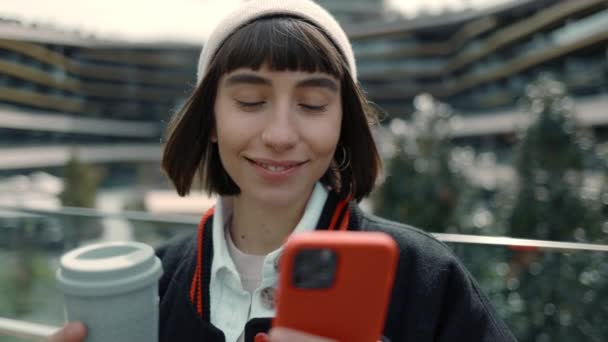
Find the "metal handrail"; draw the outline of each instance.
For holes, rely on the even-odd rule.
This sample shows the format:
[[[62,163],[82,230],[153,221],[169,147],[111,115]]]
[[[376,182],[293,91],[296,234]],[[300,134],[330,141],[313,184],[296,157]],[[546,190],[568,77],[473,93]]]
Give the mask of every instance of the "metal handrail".
[[[154,214],[138,211],[130,211],[112,212],[89,208],[73,207],[64,207],[56,209],[45,209],[28,207],[10,206],[12,207],[1,206],[0,209],[19,211],[36,214],[64,216],[72,216],[92,218],[101,218],[122,219],[136,221],[142,221],[175,224],[189,224],[196,225],[200,222],[200,217],[191,215],[176,215]],[[567,242],[543,240],[514,238],[509,237],[460,234],[436,233],[430,233],[435,237],[442,242],[516,247],[527,247],[554,250],[576,250],[589,251],[608,252],[608,245],[574,242]]]
[[[51,209],[17,206],[0,206],[0,209],[15,211],[19,211],[36,214],[63,216],[72,216],[88,218],[119,219],[124,219],[134,221],[141,221],[165,223],[180,224],[199,224],[200,217],[189,215],[177,215],[155,214],[139,211],[123,211],[117,212],[105,211],[96,209],[79,207],[63,207],[56,209]]]
[[[494,245],[514,247],[537,248],[563,250],[578,250],[589,251],[608,252],[608,245],[593,244],[587,243],[564,242],[544,240],[525,239],[505,237],[456,234],[435,233],[433,235],[441,241],[445,242],[456,243],[478,244],[485,245]]]
[[[52,326],[29,322],[5,318],[0,317],[0,336],[10,336],[24,339],[30,341],[47,341],[48,339],[59,327]]]

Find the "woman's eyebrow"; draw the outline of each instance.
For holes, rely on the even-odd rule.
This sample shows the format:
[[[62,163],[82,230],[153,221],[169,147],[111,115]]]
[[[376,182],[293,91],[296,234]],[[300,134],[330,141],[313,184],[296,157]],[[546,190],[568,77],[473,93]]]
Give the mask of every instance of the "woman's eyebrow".
[[[298,82],[296,86],[299,87],[318,87],[325,88],[333,92],[337,92],[338,90],[338,86],[336,82],[329,78],[323,77],[314,77],[316,78],[311,78],[303,80]]]
[[[268,85],[272,85],[272,82],[268,79],[257,75],[251,74],[245,74],[241,73],[239,74],[233,75],[227,78],[225,82],[225,86],[234,86],[240,84]]]
[[[225,82],[226,87],[234,86],[240,84],[266,85],[270,86],[273,82],[269,79],[255,74],[240,73],[228,77]],[[300,88],[313,87],[318,87],[325,88],[334,92],[338,92],[338,87],[337,83],[333,80],[329,78],[325,77],[315,77],[306,79],[297,82],[296,87]]]

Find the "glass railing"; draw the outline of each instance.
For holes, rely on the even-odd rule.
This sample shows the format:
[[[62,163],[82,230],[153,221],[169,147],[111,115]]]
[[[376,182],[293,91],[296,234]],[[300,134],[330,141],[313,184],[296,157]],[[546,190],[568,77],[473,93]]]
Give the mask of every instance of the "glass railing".
[[[437,238],[448,244],[477,280],[520,341],[608,341],[608,329],[605,323],[608,318],[608,246],[604,245],[451,234],[436,234]],[[112,213],[80,208],[65,208],[58,210],[45,210],[26,208],[0,208],[0,341],[10,342],[42,339],[64,322],[63,303],[54,278],[60,256],[66,251],[81,245],[102,241],[135,240],[157,246],[170,237],[196,228],[199,218],[194,216],[153,215],[145,212],[128,212]]]
[[[520,341],[608,341],[608,330],[605,323],[608,319],[608,246],[604,245],[502,238],[494,237],[451,235],[446,234],[438,237],[448,243],[477,280],[499,312]]]

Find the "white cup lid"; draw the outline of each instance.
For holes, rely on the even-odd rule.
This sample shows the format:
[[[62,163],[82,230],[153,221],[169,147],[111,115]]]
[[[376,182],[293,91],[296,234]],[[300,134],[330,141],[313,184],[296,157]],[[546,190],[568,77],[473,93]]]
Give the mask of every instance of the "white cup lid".
[[[57,278],[59,286],[65,293],[74,295],[99,296],[125,292],[149,285],[157,286],[157,282],[162,272],[162,266],[159,259],[155,256],[154,251],[150,246],[137,242],[112,242],[110,243],[102,243],[85,246],[71,251],[61,257],[60,266],[57,272]]]

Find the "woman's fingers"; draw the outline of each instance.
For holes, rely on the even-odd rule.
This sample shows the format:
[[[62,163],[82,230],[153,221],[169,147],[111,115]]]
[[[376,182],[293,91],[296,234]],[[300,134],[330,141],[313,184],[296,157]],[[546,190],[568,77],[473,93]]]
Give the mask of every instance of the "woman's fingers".
[[[49,342],[80,342],[85,340],[86,334],[86,329],[84,325],[80,322],[70,322],[60,329],[49,338]]]
[[[335,342],[335,340],[330,339],[309,334],[286,328],[278,327],[272,329],[269,333],[269,342],[285,342],[289,341],[298,342]]]

